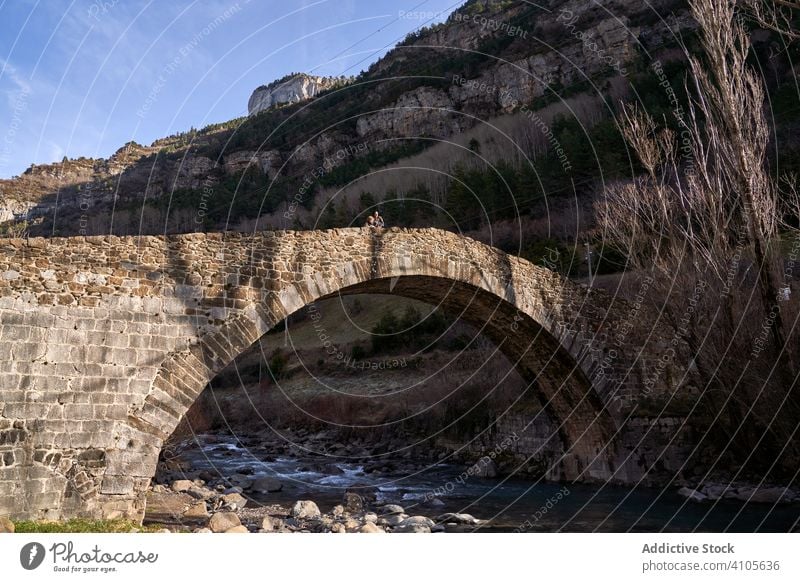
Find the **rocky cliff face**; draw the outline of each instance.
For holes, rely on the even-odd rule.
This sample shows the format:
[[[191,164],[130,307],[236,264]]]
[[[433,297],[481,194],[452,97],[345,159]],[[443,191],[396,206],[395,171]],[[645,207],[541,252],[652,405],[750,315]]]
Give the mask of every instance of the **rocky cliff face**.
[[[254,115],[278,105],[301,102],[314,97],[321,92],[337,85],[338,79],[308,75],[301,73],[274,82],[266,86],[262,86],[256,89],[251,96],[248,103],[248,115]]]
[[[331,168],[350,163],[369,152],[397,147],[398,139],[418,137],[448,139],[484,121],[525,109],[534,110],[543,102],[583,91],[602,92],[612,79],[627,86],[627,75],[642,63],[642,53],[658,59],[660,48],[679,32],[693,26],[683,0],[653,0],[649,9],[634,0],[597,0],[597,6],[577,0],[550,0],[548,9],[532,8],[529,4],[485,1],[467,3],[446,22],[406,40],[340,92],[329,93],[309,104],[301,103],[348,81],[296,73],[255,90],[250,99],[248,118],[155,141],[149,148],[129,143],[107,160],[82,159],[35,167],[14,180],[0,180],[0,223],[58,216],[58,224],[43,223],[40,233],[74,234],[75,220],[68,214],[97,216],[96,232],[128,233],[118,218],[130,212],[132,228],[139,229],[142,206],[170,208],[151,221],[162,233],[168,212],[173,214],[181,203],[190,216],[193,203],[202,201],[205,190],[213,190],[217,206],[263,197],[268,185],[270,210],[263,210],[259,202],[251,205],[255,210],[232,210],[232,220],[256,218],[243,212],[275,212],[281,202],[298,195],[298,189],[318,167]],[[303,188],[304,204],[314,205],[315,188]],[[182,232],[197,226],[190,220],[187,226],[174,226]],[[239,180],[248,171],[251,183]]]

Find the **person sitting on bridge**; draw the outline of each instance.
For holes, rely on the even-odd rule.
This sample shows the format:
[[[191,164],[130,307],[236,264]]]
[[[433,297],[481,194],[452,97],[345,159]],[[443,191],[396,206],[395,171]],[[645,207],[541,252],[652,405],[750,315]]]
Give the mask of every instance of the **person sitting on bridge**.
[[[383,217],[381,216],[377,210],[376,210],[373,215],[372,217],[374,222],[374,227],[377,228],[382,228],[386,225],[385,224]]]

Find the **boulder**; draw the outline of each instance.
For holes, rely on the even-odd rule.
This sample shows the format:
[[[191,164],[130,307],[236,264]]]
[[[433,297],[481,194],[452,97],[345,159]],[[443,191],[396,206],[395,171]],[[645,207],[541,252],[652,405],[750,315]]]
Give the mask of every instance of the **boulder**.
[[[319,508],[313,501],[307,500],[298,500],[291,509],[291,516],[297,519],[314,519],[319,518],[321,514]]]
[[[195,529],[193,533],[213,533],[209,528],[203,527],[204,528],[199,528]]]
[[[15,528],[14,523],[6,517],[0,517],[0,533],[15,533]]]
[[[434,528],[435,522],[429,518],[424,516],[412,516],[403,520],[400,524],[400,526],[415,525],[423,525],[429,528]]]
[[[359,528],[358,533],[385,533],[385,531],[372,522],[368,522]]]
[[[209,516],[206,505],[205,501],[200,501],[190,506],[183,514],[184,519],[207,519]]]
[[[237,526],[235,526],[224,531],[226,532],[223,533],[249,533],[249,531],[245,526],[241,525]]]
[[[193,482],[189,480],[183,479],[174,481],[171,485],[171,489],[175,492],[181,493],[186,492],[193,488],[195,486]]]
[[[346,533],[346,528],[343,524],[339,523],[335,523],[331,526],[330,531],[332,533]]]
[[[332,509],[331,514],[335,517],[340,517],[344,514],[345,510],[345,508],[341,505],[337,505]]]
[[[218,512],[213,515],[209,521],[208,526],[212,532],[217,533],[225,532],[233,527],[240,526],[241,522],[238,516],[232,512]]]

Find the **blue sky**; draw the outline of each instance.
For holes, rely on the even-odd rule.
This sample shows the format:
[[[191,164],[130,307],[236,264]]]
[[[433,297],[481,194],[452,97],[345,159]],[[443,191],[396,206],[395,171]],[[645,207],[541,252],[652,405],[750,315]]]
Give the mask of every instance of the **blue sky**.
[[[249,96],[256,87],[296,70],[323,75],[354,75],[366,68],[409,32],[442,19],[465,0],[105,0],[0,0],[0,178],[20,174],[32,163],[49,163],[66,157],[107,157],[130,139],[147,145],[159,137],[245,115]]]

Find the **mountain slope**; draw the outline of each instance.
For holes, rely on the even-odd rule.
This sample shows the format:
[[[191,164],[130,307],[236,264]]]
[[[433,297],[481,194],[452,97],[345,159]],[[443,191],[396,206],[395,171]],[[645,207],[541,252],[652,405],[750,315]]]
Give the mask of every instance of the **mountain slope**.
[[[58,164],[33,166],[22,176],[0,182],[0,220],[8,230],[23,221],[29,233],[50,235],[163,233],[234,228],[312,228],[360,223],[363,209],[381,201],[399,223],[454,227],[453,220],[465,220],[468,228],[525,215],[534,221],[559,206],[540,203],[549,196],[585,191],[592,182],[632,171],[612,122],[608,123],[619,98],[626,99],[643,89],[654,93],[644,97],[663,108],[670,104],[647,67],[658,58],[680,87],[680,53],[674,50],[676,33],[691,41],[692,25],[683,0],[657,0],[649,7],[633,0],[605,0],[589,3],[573,0],[552,0],[544,6],[497,0],[471,0],[445,22],[410,36],[349,84],[319,93],[314,99],[273,108],[259,114],[165,138],[146,147],[129,143],[108,160],[68,160]],[[453,214],[462,205],[451,175],[466,176],[473,171],[473,179],[463,196],[470,208],[514,208],[519,199],[540,201],[474,220],[470,210]],[[505,165],[494,178],[481,177],[496,161]]]

